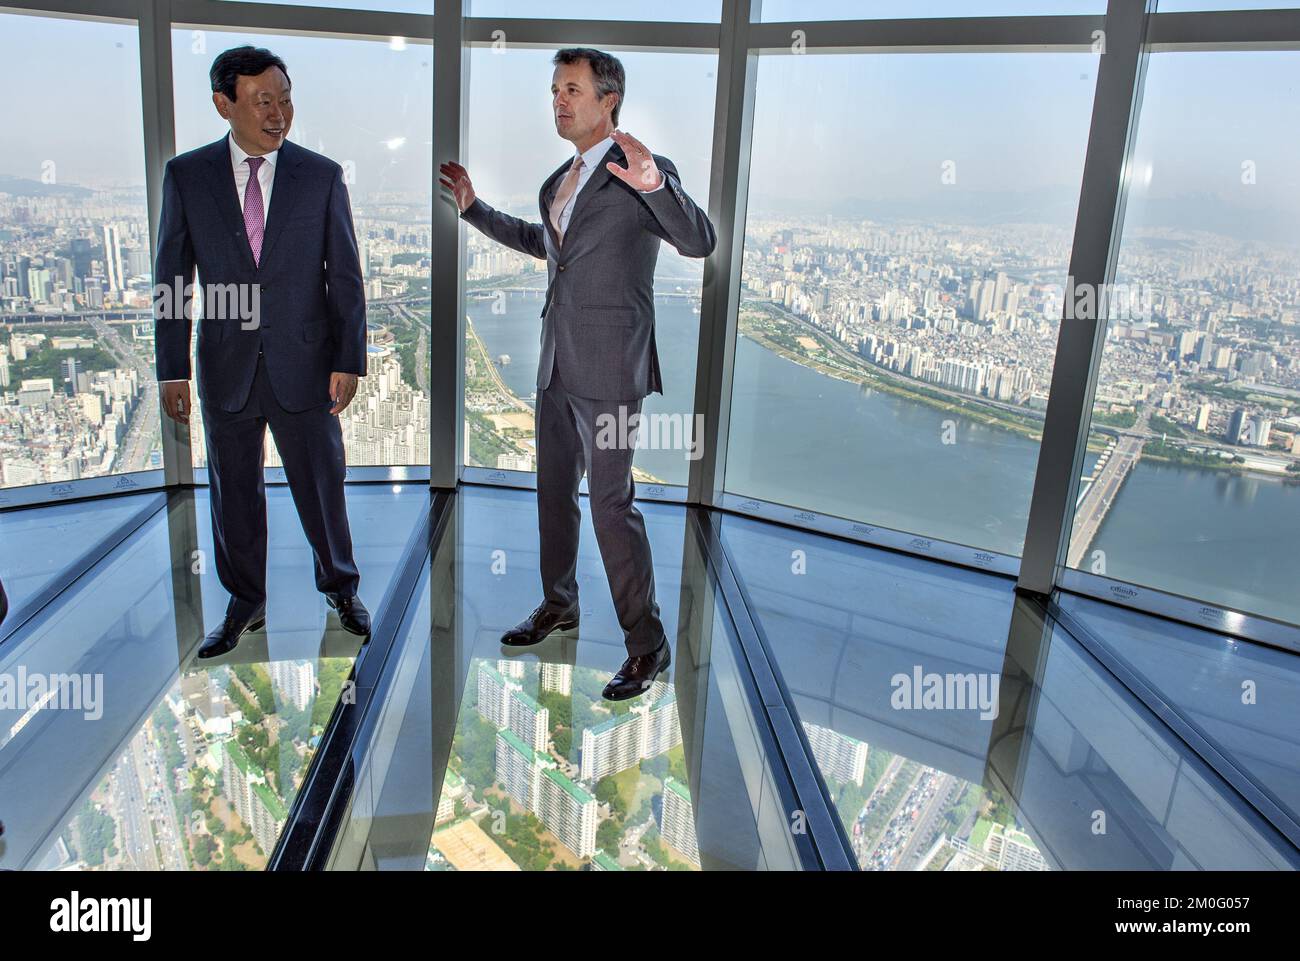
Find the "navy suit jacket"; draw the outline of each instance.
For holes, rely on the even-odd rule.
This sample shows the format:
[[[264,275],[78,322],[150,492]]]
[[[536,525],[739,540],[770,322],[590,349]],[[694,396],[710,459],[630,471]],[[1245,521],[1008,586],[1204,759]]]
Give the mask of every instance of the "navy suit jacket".
[[[206,405],[229,412],[242,410],[249,396],[261,348],[276,400],[288,411],[299,412],[328,402],[331,372],[366,375],[366,313],[362,275],[348,194],[340,164],[286,139],[277,156],[260,264],[253,263],[226,136],[213,143],[174,157],[166,164],[154,284],[171,288],[168,297],[155,295],[156,371],[159,381],[191,378],[191,322],[184,287],[192,282],[196,266],[205,304],[196,351],[199,396]],[[259,303],[256,325],[235,315],[224,319],[208,292],[216,285],[243,285],[245,306]]]

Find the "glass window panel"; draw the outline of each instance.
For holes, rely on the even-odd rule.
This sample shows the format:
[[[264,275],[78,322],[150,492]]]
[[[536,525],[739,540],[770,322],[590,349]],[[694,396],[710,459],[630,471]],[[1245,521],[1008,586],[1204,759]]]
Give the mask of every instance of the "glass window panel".
[[[1096,76],[1097,57],[1083,54],[812,55],[764,57],[760,63],[726,480],[730,492],[1008,554],[1022,550],[1055,349]]]
[[[418,13],[433,15],[434,0],[228,0],[228,2],[255,3],[263,3],[272,2],[283,5],[351,9],[380,12]]]
[[[765,22],[786,22],[867,19],[1012,16],[1086,14],[1105,13],[1106,0],[980,0],[976,3],[969,0],[864,0],[762,0],[761,19]]]
[[[1295,53],[1192,52],[1152,54],[1149,62],[1116,277],[1116,295],[1127,292],[1135,310],[1113,313],[1106,336],[1091,428],[1094,445],[1106,445],[1107,458],[1084,479],[1068,560],[1072,567],[1226,606],[1300,623],[1300,602],[1295,589],[1295,543],[1300,534],[1300,413],[1300,180],[1295,161],[1300,152],[1300,108],[1291,92],[1300,73],[1300,58]]]
[[[663,0],[652,5],[636,4],[614,4],[591,0],[574,0],[560,4],[552,0],[471,0],[471,15],[475,17],[506,17],[515,18],[687,22],[720,22],[721,0]]]
[[[432,123],[432,49],[427,43],[282,36],[185,29],[172,31],[178,153],[222,138],[229,128],[213,107],[208,71],[220,51],[247,43],[269,48],[284,59],[292,81],[295,115],[288,139],[337,161],[345,169],[366,287],[369,349],[368,371],[351,405],[340,416],[349,466],[407,466],[429,464],[428,332],[430,311]],[[197,402],[190,427],[195,467],[206,466],[203,423]],[[268,430],[266,465],[279,466],[279,457]],[[344,64],[349,74],[366,77],[366,84],[342,81]]]
[[[153,376],[152,269],[146,204],[138,34],[134,25],[0,14],[0,83],[9,92],[0,129],[0,487],[15,487],[161,468],[162,457],[158,390]],[[41,85],[39,96],[20,95],[54,63],[75,63],[78,70]]]
[[[547,277],[546,263],[501,246],[466,224],[468,252],[466,354],[466,464],[504,469],[535,471],[534,414],[542,306]],[[468,166],[478,196],[498,210],[539,223],[538,190],[550,174],[575,153],[573,146],[556,135],[550,107],[551,51],[508,48],[503,52],[478,47],[471,52]],[[618,53],[628,76],[628,95],[619,126],[677,165],[685,190],[702,208],[708,203],[716,54]],[[661,247],[655,278],[656,337],[665,393],[649,395],[641,409],[648,423],[665,427],[635,453],[635,479],[685,485],[689,470],[689,447],[676,443],[691,428],[703,260],[684,258],[665,242]]]

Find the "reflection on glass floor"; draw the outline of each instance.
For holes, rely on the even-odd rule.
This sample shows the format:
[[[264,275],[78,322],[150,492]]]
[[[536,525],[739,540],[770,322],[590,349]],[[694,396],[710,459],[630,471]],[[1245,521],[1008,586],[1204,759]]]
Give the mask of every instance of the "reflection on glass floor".
[[[588,855],[607,870],[615,860],[647,866],[700,867],[674,687],[661,681],[634,707],[611,710],[600,700],[607,673],[567,662],[534,663],[474,658],[467,687],[476,695],[465,700],[452,749],[453,767],[445,779],[438,806],[447,822],[433,833],[429,856],[430,868],[540,870],[553,865],[578,869]],[[483,809],[489,831],[499,839],[495,844],[472,815]],[[479,793],[471,788],[480,784],[492,785]]]
[[[314,587],[311,556],[286,487],[270,487],[269,498],[268,628],[244,639],[236,650],[221,660],[198,662],[193,657],[204,631],[219,621],[227,599],[212,570],[207,491],[172,493],[163,509],[43,608],[0,649],[0,759],[0,817],[6,829],[0,844],[0,868],[203,869],[241,870],[262,868],[274,846],[358,650],[358,639],[343,632]],[[404,488],[353,485],[347,493],[365,599],[378,606],[428,498],[426,486]],[[86,512],[74,529],[84,541],[100,529],[107,500],[4,514],[37,532],[45,513],[49,524],[70,524],[74,507]],[[47,566],[46,556],[6,554],[6,582]]]
[[[1170,622],[1088,598],[1066,595],[1059,602],[1066,612],[1077,618],[1106,648],[1139,675],[1193,727],[1234,764],[1292,820],[1300,823],[1300,673],[1296,654],[1256,644],[1244,643],[1205,629]]]
[[[314,590],[309,552],[285,488],[272,488],[269,626],[220,662],[195,662],[197,643],[226,601],[211,569],[206,493],[170,493],[162,510],[87,521],[81,532],[140,527],[52,597],[0,646],[0,867],[253,869],[299,863],[284,852],[308,838],[302,862],[335,869],[531,870],[864,869],[892,870],[1295,869],[1299,864],[1292,818],[1297,806],[1297,658],[1090,602],[1071,605],[1058,624],[1038,603],[1015,596],[1011,580],[733,516],[641,503],[653,549],[658,600],[675,659],[649,694],[619,705],[603,702],[599,691],[625,655],[592,527],[585,515],[578,569],[582,626],[528,650],[503,650],[498,637],[540,601],[534,493],[472,486],[437,498],[436,539],[425,541],[426,486],[351,485],[348,505],[376,636],[363,657]],[[6,554],[4,575],[38,585],[55,558],[84,555],[42,548],[31,513],[0,515],[0,529],[25,530],[30,551]],[[15,678],[88,677],[79,705],[64,704]],[[349,708],[344,683],[354,673],[361,700]],[[72,504],[51,509],[52,523],[67,524]],[[1241,700],[1245,680],[1259,693],[1254,705]]]
[[[1271,868],[1296,866],[1296,850],[1066,633],[1015,597],[1010,580],[799,533],[740,517],[727,517],[719,522],[723,542],[797,710],[806,737],[862,868],[880,870],[965,870]],[[1274,676],[1285,674],[1294,692],[1300,666],[1289,654],[1270,659]],[[1286,705],[1253,716],[1255,723],[1285,732]],[[1294,772],[1298,755],[1292,750],[1284,759]],[[1150,658],[1143,667],[1161,670]]]
[[[531,492],[467,488],[458,495],[454,518],[428,567],[400,643],[396,676],[369,754],[362,763],[356,795],[332,857],[332,868],[492,870],[794,869],[809,857],[783,815],[793,803],[737,659],[738,651],[682,507],[641,504],[654,554],[658,602],[675,653],[672,669],[645,696],[619,704],[604,703],[599,692],[626,655],[590,524],[585,515],[578,566],[582,626],[519,654],[502,648],[499,636],[539,602],[535,497]]]
[[[44,508],[0,513],[0,579],[8,596],[11,614],[0,628],[0,638],[12,631],[30,605],[39,603],[42,594],[53,589],[62,576],[74,570],[101,541],[141,512],[161,504],[164,496],[154,492],[77,502],[54,504]]]

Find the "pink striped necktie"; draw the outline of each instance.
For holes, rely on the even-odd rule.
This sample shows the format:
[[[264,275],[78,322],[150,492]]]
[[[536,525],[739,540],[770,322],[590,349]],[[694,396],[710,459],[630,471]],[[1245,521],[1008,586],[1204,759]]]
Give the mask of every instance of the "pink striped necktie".
[[[260,257],[263,245],[265,226],[264,204],[258,171],[265,158],[261,157],[248,157],[246,161],[250,168],[250,177],[245,193],[243,210],[247,236],[255,264],[260,267]]]

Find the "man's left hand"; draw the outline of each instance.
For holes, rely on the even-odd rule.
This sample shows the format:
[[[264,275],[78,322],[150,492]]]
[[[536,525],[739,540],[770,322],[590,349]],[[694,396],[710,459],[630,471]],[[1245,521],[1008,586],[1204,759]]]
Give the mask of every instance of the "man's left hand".
[[[356,394],[358,383],[358,374],[333,372],[331,376],[330,385],[330,395],[333,405],[330,410],[330,414],[335,415],[340,414],[350,403]]]
[[[628,164],[626,169],[613,162],[607,163],[607,168],[612,174],[638,191],[647,192],[657,188],[662,184],[663,175],[656,165],[652,154],[638,139],[620,131],[614,131],[611,136],[624,151]]]

